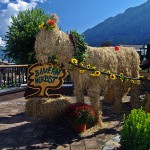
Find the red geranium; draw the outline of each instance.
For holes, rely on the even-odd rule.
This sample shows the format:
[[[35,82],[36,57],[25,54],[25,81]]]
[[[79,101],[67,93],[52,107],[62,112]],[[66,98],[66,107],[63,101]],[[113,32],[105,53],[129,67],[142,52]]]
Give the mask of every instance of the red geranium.
[[[117,51],[120,49],[118,48],[120,47],[116,46],[113,48]]]
[[[55,22],[54,21],[50,19],[51,20],[48,20],[49,25],[54,26],[55,26]]]

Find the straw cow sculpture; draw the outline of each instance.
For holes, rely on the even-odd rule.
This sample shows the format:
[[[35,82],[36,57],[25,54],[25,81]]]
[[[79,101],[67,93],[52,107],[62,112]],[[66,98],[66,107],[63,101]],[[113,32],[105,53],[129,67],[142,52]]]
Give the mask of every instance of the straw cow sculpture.
[[[35,44],[36,58],[39,62],[43,63],[47,63],[50,56],[56,55],[59,62],[64,64],[64,65],[68,70],[72,80],[74,87],[74,96],[76,96],[77,101],[82,102],[84,101],[84,93],[86,90],[89,97],[91,101],[91,105],[97,112],[97,118],[99,122],[101,121],[102,111],[100,100],[100,93],[102,89],[106,89],[108,94],[109,92],[110,94],[109,98],[113,101],[114,110],[118,114],[121,110],[121,102],[124,95],[128,90],[130,88],[135,90],[131,90],[132,105],[133,104],[135,108],[137,99],[135,89],[136,91],[136,86],[126,82],[122,83],[119,79],[113,81],[106,75],[102,75],[98,77],[91,76],[89,71],[85,71],[85,73],[80,74],[80,68],[75,67],[72,69],[70,69],[69,65],[70,60],[74,57],[74,45],[68,34],[61,32],[57,25],[50,31],[43,29],[37,34]],[[96,68],[109,70],[114,73],[123,73],[123,75],[133,77],[139,77],[139,65],[140,61],[139,56],[134,48],[120,47],[118,51],[115,50],[114,47],[93,47],[87,46],[86,52],[86,57],[85,64],[91,64],[92,66],[96,66]],[[56,24],[58,20],[58,17],[55,14],[50,17]]]

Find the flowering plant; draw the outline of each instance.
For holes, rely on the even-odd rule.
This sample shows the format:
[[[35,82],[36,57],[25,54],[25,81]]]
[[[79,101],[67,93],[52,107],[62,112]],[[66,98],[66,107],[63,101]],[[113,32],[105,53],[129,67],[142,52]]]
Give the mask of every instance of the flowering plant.
[[[79,103],[74,103],[69,106],[66,110],[66,114],[68,118],[69,116],[70,120],[72,120],[73,122],[80,123],[91,123],[95,121],[95,118],[96,114],[94,110],[92,109],[90,105],[84,103],[78,102]]]
[[[43,22],[39,25],[39,29],[45,29],[51,31],[52,31],[52,30],[56,25],[55,21],[51,19],[50,18],[47,22]]]

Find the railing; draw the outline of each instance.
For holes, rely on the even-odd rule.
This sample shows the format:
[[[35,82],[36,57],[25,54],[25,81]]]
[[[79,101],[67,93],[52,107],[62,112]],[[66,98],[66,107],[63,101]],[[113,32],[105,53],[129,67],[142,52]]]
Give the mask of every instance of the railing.
[[[29,67],[29,65],[0,65],[0,87],[1,89],[6,88],[20,86],[23,84],[27,84],[27,71]],[[69,76],[65,79],[64,85],[65,84],[70,84],[72,83]]]
[[[1,88],[5,87],[5,88],[9,87],[20,86],[22,84],[26,84],[27,82],[27,72],[29,65],[0,65],[0,86]]]

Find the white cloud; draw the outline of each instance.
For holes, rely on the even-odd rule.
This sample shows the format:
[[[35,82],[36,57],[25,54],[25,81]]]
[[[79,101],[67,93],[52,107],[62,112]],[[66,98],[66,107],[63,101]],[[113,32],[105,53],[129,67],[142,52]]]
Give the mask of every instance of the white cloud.
[[[46,0],[31,0],[31,2],[38,2],[42,3],[48,1]]]
[[[27,9],[31,9],[36,7],[38,2],[42,2],[41,3],[47,0],[31,0],[29,3],[24,1],[25,0],[16,0],[15,4],[14,2],[11,2],[7,4],[7,8],[1,11],[0,12],[0,36],[4,38],[4,36],[7,30],[8,30],[8,26],[12,25],[11,24],[11,16],[14,15],[12,16],[17,16],[18,12],[21,11],[25,11]],[[1,0],[4,1],[8,1],[6,0]]]
[[[3,3],[9,3],[11,1],[7,0],[1,0],[0,2]]]
[[[5,47],[6,46],[6,42],[2,40],[1,36],[0,39],[0,46]]]

